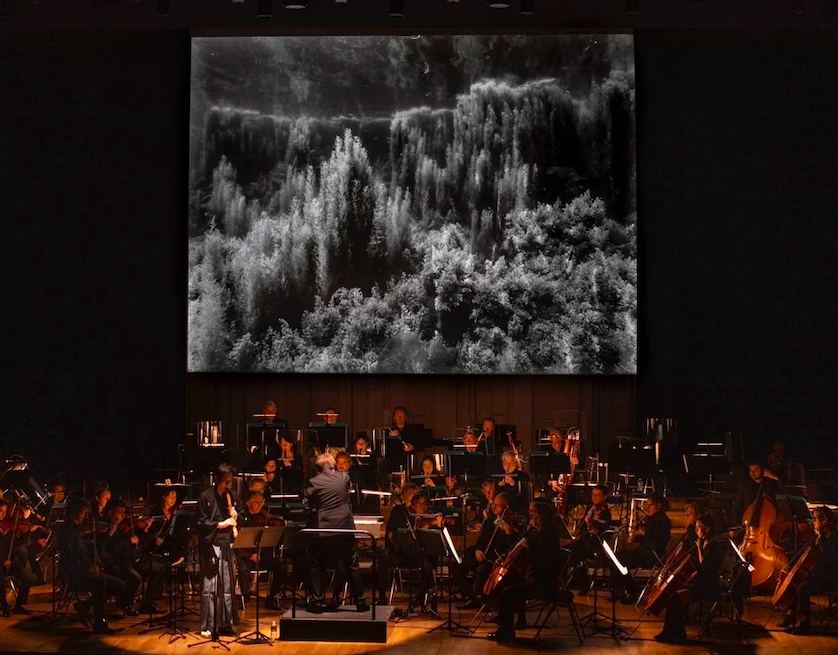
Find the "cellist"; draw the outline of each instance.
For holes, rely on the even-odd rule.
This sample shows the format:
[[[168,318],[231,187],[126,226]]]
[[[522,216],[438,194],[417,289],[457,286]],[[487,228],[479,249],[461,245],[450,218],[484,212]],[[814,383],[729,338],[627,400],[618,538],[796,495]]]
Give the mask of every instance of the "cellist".
[[[672,592],[669,598],[663,630],[655,638],[658,642],[679,643],[686,640],[681,594],[686,594],[689,602],[705,600],[711,601],[717,599],[721,591],[720,581],[720,573],[723,559],[730,545],[726,537],[721,540],[714,538],[715,520],[712,515],[705,514],[697,518],[695,525],[695,545],[686,556],[696,557],[698,563],[698,567],[692,578],[687,582],[685,589]]]
[[[545,501],[537,500],[530,503],[528,528],[524,535],[529,553],[530,565],[528,573],[525,578],[510,584],[503,589],[498,606],[498,630],[488,635],[488,639],[500,642],[508,642],[515,639],[514,614],[518,613],[523,618],[527,600],[534,599],[552,600],[558,592],[558,580],[564,566],[563,555],[567,554],[559,548],[559,536],[553,506]]]
[[[797,586],[796,596],[779,627],[790,628],[789,633],[797,635],[809,635],[811,631],[810,616],[811,596],[838,588],[838,528],[834,512],[827,507],[818,507],[813,512],[813,520],[815,532],[815,543],[821,549],[821,554],[807,578]]]

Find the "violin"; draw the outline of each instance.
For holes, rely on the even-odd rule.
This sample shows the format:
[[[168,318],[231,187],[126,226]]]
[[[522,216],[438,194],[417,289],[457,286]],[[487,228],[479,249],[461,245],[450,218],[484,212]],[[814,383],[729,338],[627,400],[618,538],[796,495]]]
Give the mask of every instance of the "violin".
[[[415,529],[436,528],[441,528],[444,526],[453,526],[456,522],[454,518],[449,517],[445,517],[441,514],[433,516],[417,516],[415,522]]]
[[[30,529],[40,527],[25,521],[16,521],[13,519],[5,519],[0,522],[0,535],[6,536],[12,532],[21,533],[26,533],[30,531]]]

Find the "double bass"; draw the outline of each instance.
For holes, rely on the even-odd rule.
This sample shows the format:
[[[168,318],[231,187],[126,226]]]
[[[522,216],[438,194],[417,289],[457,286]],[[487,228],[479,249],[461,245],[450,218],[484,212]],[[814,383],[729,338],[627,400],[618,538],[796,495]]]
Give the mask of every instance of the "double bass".
[[[771,591],[775,589],[778,580],[788,564],[785,552],[779,544],[787,523],[774,503],[766,497],[761,483],[756,499],[744,512],[743,519],[745,530],[744,540],[738,549],[754,568],[751,574],[751,588],[758,590]]]

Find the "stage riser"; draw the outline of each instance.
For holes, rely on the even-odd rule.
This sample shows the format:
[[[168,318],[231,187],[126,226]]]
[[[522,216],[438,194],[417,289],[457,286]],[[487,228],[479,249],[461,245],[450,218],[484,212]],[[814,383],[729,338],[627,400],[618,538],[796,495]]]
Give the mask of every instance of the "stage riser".
[[[279,627],[279,640],[299,642],[341,642],[386,643],[389,636],[389,617],[393,611],[393,607],[378,607],[376,611],[376,619],[372,620],[369,613],[356,615],[340,611],[341,619],[336,619],[328,613],[313,615],[298,610],[296,618],[291,618],[291,611],[287,612],[281,617]]]

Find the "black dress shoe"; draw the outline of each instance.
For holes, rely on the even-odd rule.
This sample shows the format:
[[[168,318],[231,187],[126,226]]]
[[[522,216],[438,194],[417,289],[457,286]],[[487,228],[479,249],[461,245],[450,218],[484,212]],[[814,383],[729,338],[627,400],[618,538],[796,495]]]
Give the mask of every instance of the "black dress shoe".
[[[105,635],[113,635],[122,632],[124,628],[112,628],[103,620],[95,625],[93,629],[94,634]]]
[[[234,626],[230,625],[228,626],[220,627],[218,631],[220,635],[233,637],[238,636],[238,629]]]
[[[83,602],[77,601],[73,606],[81,623],[86,627],[90,627],[90,622],[88,618],[88,608]]]
[[[796,623],[796,616],[793,614],[786,614],[781,622],[777,624],[777,627],[783,628],[787,628],[794,627]]]
[[[487,639],[501,643],[507,643],[515,640],[515,633],[505,633],[501,631],[495,631],[497,632],[492,632],[487,635]]]
[[[139,615],[139,612],[132,606],[128,606],[124,608],[123,607],[123,612],[126,617],[135,617]]]
[[[809,635],[811,634],[811,623],[807,620],[805,620],[800,622],[796,627],[790,629],[788,632],[790,634],[802,636]]]
[[[314,614],[320,614],[324,611],[324,607],[322,603],[317,601],[313,601],[308,604],[307,609],[308,612]]]
[[[11,610],[8,606],[4,606],[2,610],[2,614],[4,618],[9,618],[11,615]]]
[[[26,608],[22,606],[15,606],[12,611],[13,614],[18,615],[23,615],[28,616],[33,614],[33,611]]]
[[[363,600],[356,604],[356,611],[359,613],[364,613],[370,611],[370,607],[367,603],[367,602]]]

